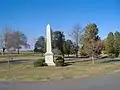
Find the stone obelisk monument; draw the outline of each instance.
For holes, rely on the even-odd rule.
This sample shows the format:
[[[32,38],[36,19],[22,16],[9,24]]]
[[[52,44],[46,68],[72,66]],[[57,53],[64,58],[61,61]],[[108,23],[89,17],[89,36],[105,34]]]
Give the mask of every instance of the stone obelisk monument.
[[[49,23],[46,28],[46,48],[45,59],[45,63],[50,66],[54,66],[55,64],[53,61],[53,56],[51,42],[51,29]]]

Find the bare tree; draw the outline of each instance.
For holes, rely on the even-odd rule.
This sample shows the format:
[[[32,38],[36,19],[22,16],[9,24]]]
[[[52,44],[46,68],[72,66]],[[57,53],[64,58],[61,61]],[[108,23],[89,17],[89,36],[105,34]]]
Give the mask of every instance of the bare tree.
[[[79,44],[80,39],[83,32],[83,28],[82,30],[80,26],[79,25],[79,24],[75,24],[77,25],[74,25],[72,31],[72,35],[70,36],[72,36],[75,48],[75,52],[77,58],[78,56]]]
[[[6,49],[8,53],[10,50],[16,50],[16,48],[19,55],[19,49],[23,46],[26,48],[30,48],[30,45],[27,44],[27,39],[26,35],[19,31],[13,31],[13,29],[9,27],[7,27],[4,29],[4,33],[0,36],[0,40],[2,48],[3,48],[3,53],[5,49]]]
[[[12,29],[8,28],[7,29],[6,27],[5,32],[3,35],[3,45],[4,47],[2,48],[7,50],[8,62],[8,67],[10,67],[10,60],[12,60],[14,58],[10,56],[11,50],[10,50],[12,46],[13,42],[12,33],[13,33]]]
[[[13,31],[6,31],[4,35],[4,41],[5,47],[7,50],[8,51],[11,49],[14,43],[13,42],[14,38],[13,40]]]
[[[2,55],[3,55],[5,51],[4,40],[2,35],[0,35],[0,46],[2,50]]]
[[[6,50],[9,58],[8,60],[8,64],[10,67],[9,63],[9,59],[11,59],[12,57],[11,58],[10,54],[13,49],[16,50],[17,49],[19,55],[19,49],[23,46],[25,46],[25,48],[30,47],[27,43],[27,37],[25,36],[26,35],[19,31],[13,31],[13,29],[9,27],[7,27],[4,29],[4,33],[0,36],[0,43],[3,50],[3,54],[6,48]]]
[[[8,50],[6,49],[8,46],[9,43],[13,40],[11,39],[8,40],[8,38],[10,38],[10,33],[12,33],[12,28],[11,27],[5,27],[4,29],[1,30],[1,35],[0,35],[0,46],[2,48],[2,54],[4,54],[5,53],[5,50]],[[8,41],[10,41],[8,42]],[[7,45],[7,46],[6,46]]]
[[[30,46],[27,44],[27,39],[26,35],[19,31],[14,31],[13,34],[13,46],[12,46],[15,50],[16,48],[19,55],[19,49],[23,47],[21,46],[24,46],[26,48]]]

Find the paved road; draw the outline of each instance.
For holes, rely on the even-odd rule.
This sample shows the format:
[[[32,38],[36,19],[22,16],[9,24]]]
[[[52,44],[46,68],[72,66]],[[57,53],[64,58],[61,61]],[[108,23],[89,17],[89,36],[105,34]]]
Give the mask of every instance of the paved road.
[[[76,79],[68,80],[54,81],[42,82],[36,83],[38,82],[34,83],[4,83],[6,82],[2,83],[1,81],[0,86],[0,90],[120,90],[120,73],[118,73],[116,74],[107,75],[92,77],[88,78]]]

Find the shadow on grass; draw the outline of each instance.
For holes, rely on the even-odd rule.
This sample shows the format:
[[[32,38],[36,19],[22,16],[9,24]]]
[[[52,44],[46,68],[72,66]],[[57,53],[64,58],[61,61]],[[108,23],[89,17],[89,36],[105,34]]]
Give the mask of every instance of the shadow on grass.
[[[90,59],[86,60],[76,61],[77,62],[87,62],[92,60]]]
[[[120,60],[105,60],[107,61],[103,61],[102,63],[106,63],[115,62],[119,62],[120,64]]]
[[[75,56],[71,56],[67,57],[69,56],[64,56],[64,58],[75,58]]]
[[[9,60],[10,63],[18,64],[26,62],[32,61],[32,58],[31,60],[29,59],[25,59],[23,60]],[[9,62],[8,61],[0,61],[0,64],[4,64]]]
[[[69,66],[74,64],[76,62],[72,61],[70,62],[65,62],[64,66]]]
[[[73,56],[68,56],[70,57],[66,56],[63,58],[90,58],[87,56],[77,56],[79,57]]]
[[[64,66],[68,66],[72,65],[76,63],[82,63],[86,62],[84,63],[91,61],[91,59],[87,59],[89,60],[79,60],[75,61],[77,60],[73,61],[66,61]]]

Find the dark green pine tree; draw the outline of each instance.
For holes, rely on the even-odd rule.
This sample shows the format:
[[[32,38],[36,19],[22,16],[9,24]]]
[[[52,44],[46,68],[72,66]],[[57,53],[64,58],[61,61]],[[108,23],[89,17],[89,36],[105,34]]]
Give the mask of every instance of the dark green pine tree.
[[[110,32],[107,37],[105,45],[105,49],[108,55],[109,54],[114,54],[115,51],[114,46],[114,34],[111,32]]]
[[[115,51],[115,55],[117,58],[120,52],[120,32],[116,31],[114,35],[115,37],[114,47]]]

